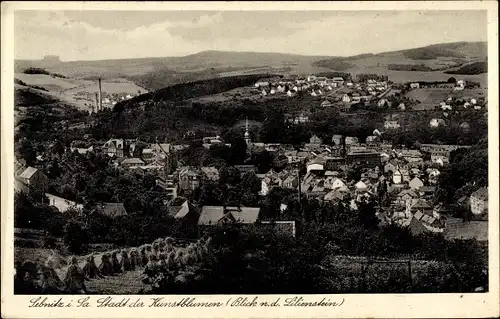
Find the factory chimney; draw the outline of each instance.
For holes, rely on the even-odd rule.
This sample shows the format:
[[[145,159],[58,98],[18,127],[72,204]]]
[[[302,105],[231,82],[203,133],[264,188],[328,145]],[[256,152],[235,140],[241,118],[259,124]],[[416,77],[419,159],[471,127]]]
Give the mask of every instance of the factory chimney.
[[[102,110],[102,92],[101,83],[101,79],[100,77],[98,81],[99,89],[99,94],[98,98],[99,102],[99,110],[103,111]]]
[[[95,96],[95,100],[94,104],[92,108],[92,112],[96,114],[99,109],[98,94],[96,91]]]

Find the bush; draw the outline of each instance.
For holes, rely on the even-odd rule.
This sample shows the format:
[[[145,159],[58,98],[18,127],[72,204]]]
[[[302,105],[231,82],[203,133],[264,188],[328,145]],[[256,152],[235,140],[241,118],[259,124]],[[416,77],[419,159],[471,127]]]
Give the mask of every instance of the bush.
[[[56,238],[51,236],[48,236],[43,238],[43,247],[46,248],[56,248],[57,244],[57,240]]]
[[[31,67],[26,69],[22,72],[25,74],[39,74],[50,75],[50,74],[47,70],[40,68],[35,68]]]

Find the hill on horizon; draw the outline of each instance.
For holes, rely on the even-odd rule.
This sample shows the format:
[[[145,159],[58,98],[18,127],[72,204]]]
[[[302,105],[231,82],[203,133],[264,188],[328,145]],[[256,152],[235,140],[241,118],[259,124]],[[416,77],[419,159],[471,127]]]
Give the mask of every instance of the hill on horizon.
[[[401,70],[414,69],[415,64],[421,67],[423,71],[444,71],[459,67],[465,64],[475,62],[485,62],[487,58],[487,42],[454,42],[375,54],[369,53],[346,57],[326,56],[311,56],[283,53],[249,52],[221,51],[210,50],[180,57],[161,57],[126,59],[91,61],[58,61],[58,57],[47,57],[39,61],[21,60],[15,60],[15,70],[18,74],[28,67],[46,68],[50,72],[83,79],[100,77],[104,79],[121,78],[126,78],[150,90],[159,89],[168,85],[211,78],[229,76],[268,73],[303,75],[325,72],[340,71],[356,74],[361,73],[372,73],[401,76]],[[446,75],[442,72],[441,77]]]

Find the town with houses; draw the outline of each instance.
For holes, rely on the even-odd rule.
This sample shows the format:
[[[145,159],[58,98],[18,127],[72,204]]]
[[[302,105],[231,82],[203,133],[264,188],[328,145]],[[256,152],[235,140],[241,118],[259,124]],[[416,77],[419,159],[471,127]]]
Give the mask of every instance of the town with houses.
[[[301,146],[253,142],[249,131],[247,119],[243,137],[247,146],[247,154],[254,154],[267,150],[273,157],[273,167],[267,172],[259,172],[255,166],[242,164],[233,166],[243,175],[250,173],[256,175],[261,184],[259,195],[264,197],[275,187],[297,191],[298,197],[312,198],[337,205],[345,205],[356,211],[358,203],[369,200],[377,201],[377,215],[381,223],[395,223],[407,227],[415,234],[431,232],[459,238],[471,237],[486,240],[487,219],[464,223],[455,222],[456,218],[448,218],[449,207],[432,202],[441,170],[449,163],[450,152],[462,148],[471,148],[466,145],[421,144],[420,149],[396,148],[383,140],[381,131],[399,128],[398,121],[386,120],[383,128],[377,129],[361,144],[355,136],[332,135],[331,139],[325,141],[315,135],[311,136],[309,142]],[[81,140],[76,140],[64,151],[85,154],[91,152],[102,153],[109,157],[111,167],[139,174],[152,173],[157,176],[156,185],[164,191],[168,199],[165,205],[200,188],[206,181],[217,182],[219,178],[219,170],[215,167],[191,167],[183,164],[178,152],[190,148],[189,144],[174,144],[164,141],[151,144],[136,152],[137,139],[112,139],[105,141],[88,143],[85,138]],[[384,98],[393,88],[385,81],[368,80],[364,81],[350,81],[340,77],[329,78],[312,75],[293,79],[282,78],[256,82],[251,92],[260,92],[261,96],[285,95],[292,98],[301,91],[314,96],[325,96],[321,106],[325,108],[338,107],[341,111],[348,112],[351,106],[360,102],[375,103],[380,107],[390,103]],[[223,223],[229,216],[244,224],[255,224],[259,219],[259,207],[241,207],[237,208],[204,206],[195,207],[186,201],[183,205],[171,207],[174,218],[188,218],[200,227]],[[16,190],[27,190],[29,186],[46,190],[47,178],[41,170],[24,164],[22,159],[16,162]],[[467,198],[463,198],[458,204],[469,209],[474,216],[486,216],[488,207],[488,190],[482,187]],[[45,199],[62,213],[70,208],[82,208],[82,204],[46,192]],[[101,203],[104,212],[112,216],[119,216],[127,213],[122,203]],[[207,136],[202,139],[203,148],[209,149],[214,145],[232,146],[219,136]],[[98,92],[94,110],[102,110],[105,104],[116,104],[108,96]],[[477,100],[473,98],[456,107],[482,109]],[[307,115],[301,114],[294,118],[286,118],[293,124],[306,123],[308,119]],[[444,113],[452,110],[451,97],[439,104]],[[451,85],[453,91],[463,90],[466,84],[462,79]],[[358,168],[361,175],[354,178],[347,173],[352,166]],[[443,119],[433,119],[428,126],[435,127],[445,124]],[[420,83],[407,83],[408,90],[419,88]],[[402,101],[396,109],[406,110]],[[43,162],[45,154],[39,154],[38,161]],[[287,210],[284,202],[280,209]],[[121,99],[133,97],[128,95]]]

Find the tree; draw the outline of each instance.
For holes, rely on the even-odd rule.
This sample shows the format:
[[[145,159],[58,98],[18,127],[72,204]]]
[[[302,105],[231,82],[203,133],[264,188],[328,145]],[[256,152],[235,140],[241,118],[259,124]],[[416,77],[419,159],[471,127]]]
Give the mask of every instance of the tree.
[[[250,192],[254,194],[258,193],[261,189],[261,182],[260,180],[254,172],[248,172],[243,175],[242,180],[240,184],[243,189]]]
[[[454,77],[450,77],[447,81],[447,83],[456,83],[457,82],[455,78]]]
[[[234,167],[232,166],[225,166],[220,169],[219,173],[220,179],[220,183],[224,184],[235,185],[239,183],[241,178],[240,172]]]
[[[354,165],[348,169],[347,175],[347,179],[350,180],[358,181],[361,179],[362,171],[360,168]]]
[[[368,202],[362,202],[358,203],[358,208],[357,213],[358,222],[368,229],[373,229],[378,227],[379,221],[379,220],[376,215],[376,208],[375,203],[371,201],[366,201]]]
[[[233,140],[231,144],[231,150],[230,152],[231,156],[229,160],[229,163],[235,164],[239,164],[243,163],[246,158],[247,150],[247,145],[244,139],[240,137],[238,137]]]
[[[32,220],[34,216],[33,212],[35,208],[32,200],[27,193],[20,191],[22,192],[16,192],[14,196],[14,226],[18,228],[25,228],[32,227]]]
[[[63,153],[64,155],[65,149],[64,144],[59,140],[56,140],[51,146],[51,151],[54,153],[59,155],[60,157]]]
[[[23,139],[20,143],[16,144],[16,152],[21,158],[25,159],[27,164],[30,165],[34,164],[36,160],[36,152],[33,145],[30,140],[26,139]]]
[[[82,223],[75,220],[69,220],[64,228],[64,234],[63,239],[65,244],[68,248],[70,252],[77,254],[84,252],[86,250],[86,246],[88,242],[89,238],[87,230]]]
[[[255,165],[260,173],[267,173],[270,169],[272,165],[273,160],[273,156],[266,150],[265,150],[261,152],[260,152],[254,156],[254,160],[253,161]]]

